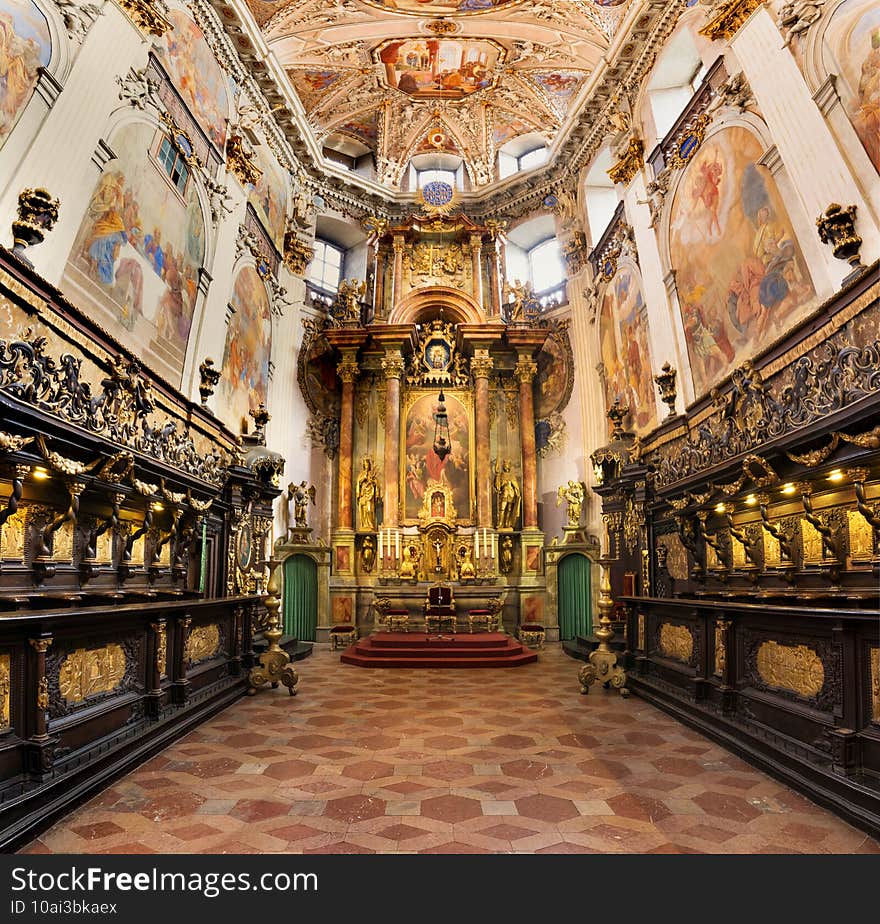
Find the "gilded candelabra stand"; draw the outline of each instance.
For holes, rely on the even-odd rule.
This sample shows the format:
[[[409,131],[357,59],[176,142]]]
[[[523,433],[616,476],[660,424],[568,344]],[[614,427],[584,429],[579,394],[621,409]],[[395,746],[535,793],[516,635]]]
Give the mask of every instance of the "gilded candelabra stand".
[[[618,655],[609,646],[615,635],[611,620],[614,604],[611,592],[610,573],[611,559],[604,557],[599,561],[600,569],[600,589],[598,602],[600,614],[599,627],[594,631],[599,640],[599,646],[589,655],[589,662],[579,670],[580,694],[588,694],[590,686],[597,681],[602,682],[606,688],[609,684],[620,692],[621,696],[626,697],[630,694],[626,686],[626,672],[618,663]]]
[[[267,562],[269,573],[269,578],[266,590],[268,595],[265,600],[265,605],[268,612],[268,627],[263,633],[269,644],[268,649],[259,656],[259,664],[251,669],[248,679],[248,695],[254,695],[258,688],[270,683],[273,688],[277,688],[280,682],[286,686],[291,696],[296,695],[295,688],[299,681],[298,675],[288,655],[279,645],[279,641],[282,636],[281,620],[279,614],[281,602],[278,593],[280,589],[278,571],[282,560],[272,559]]]

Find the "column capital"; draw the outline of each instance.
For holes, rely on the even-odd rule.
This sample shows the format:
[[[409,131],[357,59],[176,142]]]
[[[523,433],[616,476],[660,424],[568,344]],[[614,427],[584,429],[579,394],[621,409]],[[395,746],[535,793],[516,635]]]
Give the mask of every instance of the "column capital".
[[[488,379],[491,372],[494,367],[494,361],[487,349],[476,348],[471,362],[471,370],[475,379]]]
[[[393,235],[393,247],[395,254],[402,253],[405,246],[405,235],[401,233],[397,233]]]
[[[521,355],[519,358],[514,370],[515,377],[522,384],[530,384],[533,380],[538,370],[537,364],[530,357]]]
[[[405,366],[402,355],[398,352],[386,353],[386,357],[382,361],[382,369],[386,379],[401,379],[405,370]]]
[[[355,381],[360,371],[357,360],[357,351],[344,350],[341,361],[337,364],[337,371],[343,383],[349,384]]]

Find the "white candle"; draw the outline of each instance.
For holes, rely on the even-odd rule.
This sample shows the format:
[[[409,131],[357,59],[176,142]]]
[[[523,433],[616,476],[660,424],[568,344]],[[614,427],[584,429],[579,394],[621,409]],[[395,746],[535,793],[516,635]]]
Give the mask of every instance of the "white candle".
[[[382,530],[380,528],[378,536],[378,556],[381,563],[382,558],[383,550],[382,534]]]
[[[479,530],[475,530],[475,556],[477,560],[479,560],[480,552],[479,534]]]
[[[399,531],[395,531],[395,559],[399,561],[400,555],[400,535]]]
[[[497,534],[493,533],[492,536],[492,546],[491,555],[493,562],[496,557],[497,553]]]

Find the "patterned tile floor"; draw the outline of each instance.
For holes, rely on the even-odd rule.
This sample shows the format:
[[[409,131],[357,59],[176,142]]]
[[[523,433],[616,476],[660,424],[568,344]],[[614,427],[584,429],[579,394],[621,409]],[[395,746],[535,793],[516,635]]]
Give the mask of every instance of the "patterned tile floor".
[[[880,853],[879,843],[633,696],[627,700],[598,688],[585,698],[578,693],[577,664],[556,649],[543,652],[537,664],[508,670],[368,670],[339,664],[339,655],[317,649],[311,658],[299,664],[300,694],[291,700],[283,688],[241,701],[112,786],[24,848],[24,852],[87,853],[413,853],[588,853],[592,852],[831,853]]]

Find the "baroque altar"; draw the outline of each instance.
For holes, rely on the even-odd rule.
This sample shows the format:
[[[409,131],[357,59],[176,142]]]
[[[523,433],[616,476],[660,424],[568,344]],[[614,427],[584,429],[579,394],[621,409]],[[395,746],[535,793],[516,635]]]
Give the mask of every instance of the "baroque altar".
[[[343,305],[309,321],[300,358],[300,383],[318,377],[309,363],[323,362],[323,381],[336,380],[332,416],[338,408],[338,426],[321,424],[337,438],[324,444],[333,459],[329,620],[317,629],[319,639],[334,625],[351,621],[369,630],[375,627],[374,603],[377,597],[390,598],[414,615],[421,611],[427,584],[453,584],[462,616],[504,597],[504,624],[513,631],[521,623],[547,620],[548,639],[558,637],[555,614],[545,607],[544,538],[538,520],[535,396],[538,356],[558,326],[535,313],[504,313],[498,268],[503,236],[500,226],[478,226],[462,215],[413,217],[398,226],[370,218],[374,285],[364,291],[359,312]]]

